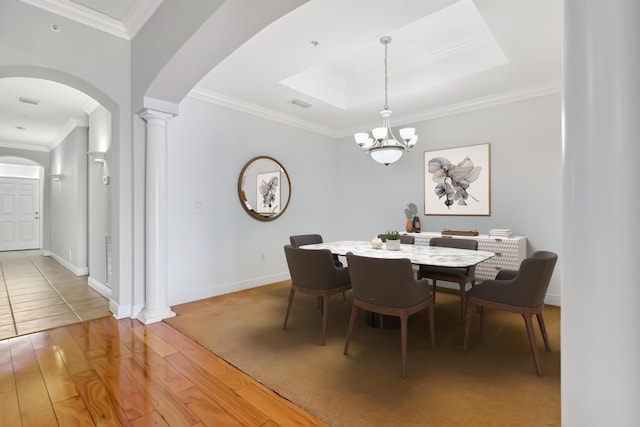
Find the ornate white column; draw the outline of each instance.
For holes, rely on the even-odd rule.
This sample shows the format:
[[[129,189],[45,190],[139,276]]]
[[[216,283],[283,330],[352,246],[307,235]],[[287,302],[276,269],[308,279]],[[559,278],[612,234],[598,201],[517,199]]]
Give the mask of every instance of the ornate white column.
[[[559,261],[562,267],[561,378],[562,425],[566,427],[615,426],[637,426],[640,419],[640,288],[636,271],[640,258],[640,204],[638,178],[640,152],[640,0],[564,0],[563,99],[563,256]]]
[[[140,113],[140,117],[146,121],[146,184],[145,259],[146,263],[145,274],[145,307],[139,315],[139,320],[146,324],[152,323],[175,316],[168,304],[167,273],[167,131],[167,121],[175,115],[155,110],[147,109]]]

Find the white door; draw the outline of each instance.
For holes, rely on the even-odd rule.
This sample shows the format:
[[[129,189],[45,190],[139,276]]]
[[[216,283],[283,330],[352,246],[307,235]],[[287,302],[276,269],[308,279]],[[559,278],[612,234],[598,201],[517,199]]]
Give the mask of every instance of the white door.
[[[40,233],[39,180],[23,178],[0,178],[0,251],[35,249],[40,249]]]

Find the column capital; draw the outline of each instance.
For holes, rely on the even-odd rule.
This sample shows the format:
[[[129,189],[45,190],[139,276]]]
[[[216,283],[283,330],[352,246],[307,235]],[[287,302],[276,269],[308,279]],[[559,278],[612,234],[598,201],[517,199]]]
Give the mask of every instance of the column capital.
[[[139,117],[146,121],[150,119],[157,119],[168,120],[178,115],[173,113],[152,109],[146,108],[138,112]]]

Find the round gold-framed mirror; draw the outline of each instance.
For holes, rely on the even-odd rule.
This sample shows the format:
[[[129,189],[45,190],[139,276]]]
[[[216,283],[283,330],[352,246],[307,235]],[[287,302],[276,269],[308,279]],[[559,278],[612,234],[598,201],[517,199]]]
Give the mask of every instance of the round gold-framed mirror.
[[[274,158],[267,156],[257,156],[248,161],[241,170],[238,181],[238,195],[243,209],[252,217],[261,221],[271,221],[283,214],[289,205],[291,194],[291,185],[288,173],[282,164]]]

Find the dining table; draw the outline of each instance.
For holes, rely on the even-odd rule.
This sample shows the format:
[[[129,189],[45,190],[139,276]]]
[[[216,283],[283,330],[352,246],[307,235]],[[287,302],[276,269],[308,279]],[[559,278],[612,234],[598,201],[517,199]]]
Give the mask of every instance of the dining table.
[[[491,258],[496,255],[493,252],[443,247],[421,245],[405,244],[400,244],[399,250],[389,250],[384,243],[381,248],[377,249],[373,248],[371,242],[367,241],[335,241],[299,246],[304,249],[328,249],[334,254],[343,256],[350,252],[356,255],[376,258],[393,259],[408,258],[413,265],[426,265],[442,267],[464,268],[472,266]]]
[[[496,255],[492,252],[435,246],[407,244],[401,244],[398,250],[387,249],[386,243],[379,248],[374,248],[371,241],[334,241],[300,246],[300,248],[312,250],[327,249],[336,255],[343,256],[350,252],[356,255],[376,258],[391,259],[409,259],[411,263],[418,266],[423,265],[458,268],[467,268],[487,260]],[[384,315],[384,329],[394,329],[399,327],[399,321],[396,317]],[[379,317],[370,312],[365,313],[365,324],[374,327],[378,327]]]

